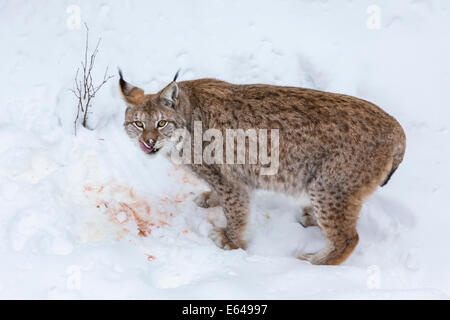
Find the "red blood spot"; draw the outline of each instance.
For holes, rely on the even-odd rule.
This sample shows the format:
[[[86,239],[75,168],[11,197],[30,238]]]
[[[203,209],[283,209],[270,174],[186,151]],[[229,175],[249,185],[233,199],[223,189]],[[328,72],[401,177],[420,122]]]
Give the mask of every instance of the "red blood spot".
[[[145,199],[138,197],[130,187],[123,185],[118,185],[114,183],[109,183],[105,185],[96,186],[87,185],[82,188],[86,197],[94,201],[93,205],[99,209],[103,209],[108,216],[109,220],[114,223],[122,226],[121,232],[126,233],[130,232],[127,226],[126,222],[131,220],[135,222],[137,227],[139,236],[146,236],[150,235],[154,227],[158,228],[169,225],[168,220],[174,214],[164,211],[152,212],[150,204]],[[167,197],[160,202],[165,203],[175,202]],[[127,217],[119,220],[118,217],[125,215]]]

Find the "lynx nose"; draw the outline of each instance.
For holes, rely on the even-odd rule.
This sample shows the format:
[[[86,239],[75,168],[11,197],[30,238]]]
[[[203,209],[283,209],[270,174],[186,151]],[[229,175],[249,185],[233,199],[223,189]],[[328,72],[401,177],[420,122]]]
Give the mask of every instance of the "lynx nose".
[[[149,146],[153,147],[155,145],[155,141],[153,139],[149,139],[147,142]]]

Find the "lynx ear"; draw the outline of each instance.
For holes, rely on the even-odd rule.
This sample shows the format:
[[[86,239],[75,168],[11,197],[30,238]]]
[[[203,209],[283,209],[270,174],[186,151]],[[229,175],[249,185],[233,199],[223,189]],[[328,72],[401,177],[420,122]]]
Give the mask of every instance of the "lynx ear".
[[[120,90],[123,97],[127,104],[136,105],[141,104],[144,100],[144,91],[141,89],[130,84],[123,79],[123,76],[121,71],[119,68],[119,77],[120,75],[119,84]]]
[[[160,98],[165,106],[173,108],[176,104],[178,97],[179,93],[179,89],[177,83],[173,81],[161,91],[160,96]]]

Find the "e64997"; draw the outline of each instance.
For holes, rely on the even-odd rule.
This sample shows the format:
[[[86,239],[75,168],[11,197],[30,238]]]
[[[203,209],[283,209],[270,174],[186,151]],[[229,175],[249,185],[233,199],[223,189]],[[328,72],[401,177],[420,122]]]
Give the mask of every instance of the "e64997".
[[[252,315],[265,314],[265,313],[267,309],[267,305],[250,305],[252,304],[247,305],[243,304],[245,305],[227,305],[226,308],[226,312],[228,315],[232,315],[245,314]]]

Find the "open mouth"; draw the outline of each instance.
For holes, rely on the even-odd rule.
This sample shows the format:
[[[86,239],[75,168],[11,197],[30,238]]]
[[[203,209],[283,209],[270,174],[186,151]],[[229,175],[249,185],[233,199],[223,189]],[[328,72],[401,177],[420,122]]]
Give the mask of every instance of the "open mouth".
[[[143,142],[141,141],[139,141],[140,147],[142,150],[143,151],[148,154],[156,153],[156,152],[160,150],[153,147],[149,146]]]

